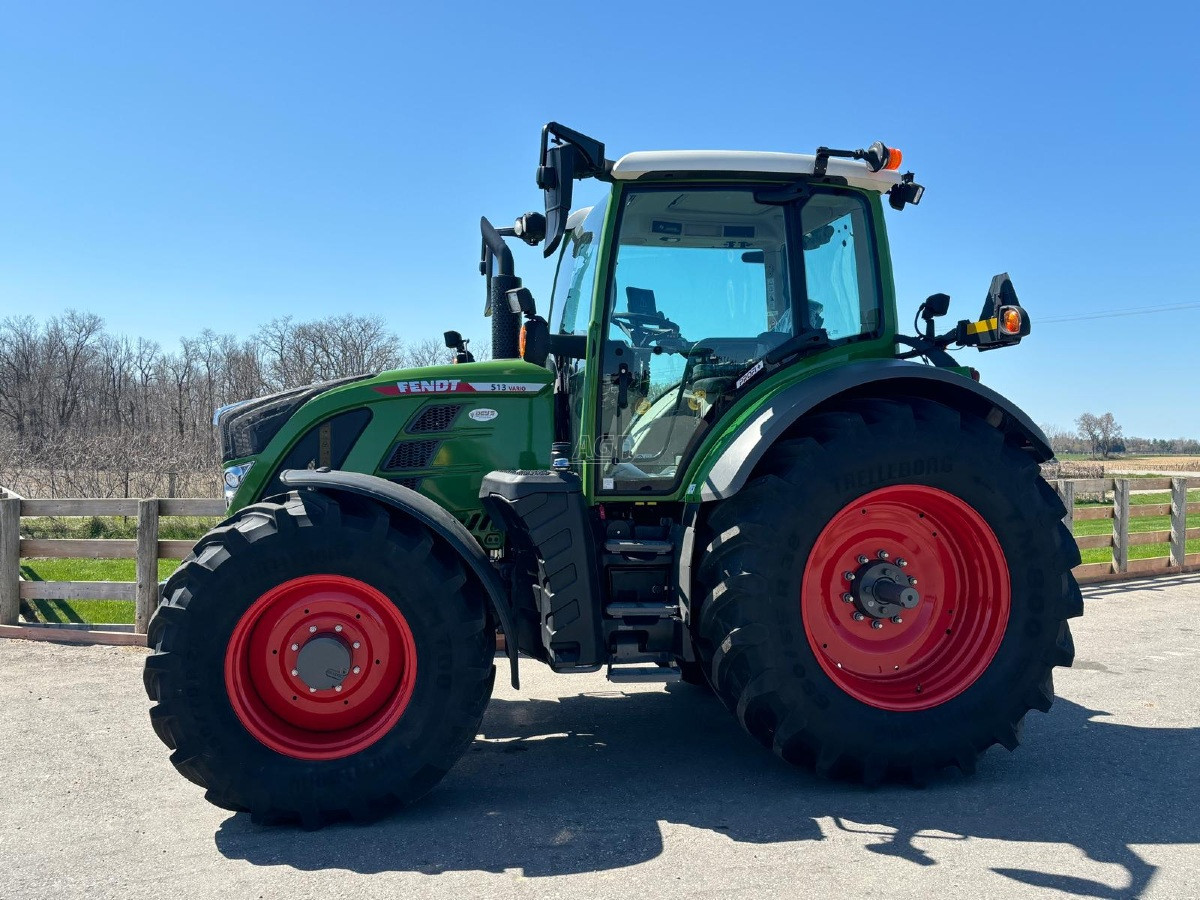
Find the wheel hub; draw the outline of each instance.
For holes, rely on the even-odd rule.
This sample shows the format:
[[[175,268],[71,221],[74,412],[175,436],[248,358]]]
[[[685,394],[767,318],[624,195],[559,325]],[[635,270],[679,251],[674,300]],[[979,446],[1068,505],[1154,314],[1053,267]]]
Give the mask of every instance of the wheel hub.
[[[920,592],[910,583],[914,580],[897,565],[883,560],[861,565],[854,574],[851,593],[855,607],[866,616],[876,619],[890,619],[916,607],[921,599]]]
[[[300,759],[331,759],[345,757],[368,747],[384,735],[402,716],[415,687],[417,656],[414,636],[402,613],[387,596],[361,581],[341,575],[321,574],[296,577],[266,592],[250,605],[235,627],[226,650],[225,683],[232,706],[245,728],[269,749]]]
[[[316,636],[303,645],[296,658],[295,667],[298,676],[306,686],[320,690],[328,690],[340,685],[350,673],[352,657],[349,647],[337,637],[327,636]]]
[[[811,548],[802,581],[800,602],[806,635],[822,669],[843,691],[870,705],[889,710],[918,710],[940,705],[968,688],[987,669],[1003,638],[1009,617],[1011,589],[1006,558],[994,531],[975,509],[953,494],[926,485],[904,484],[874,490],[848,503],[830,518]]]

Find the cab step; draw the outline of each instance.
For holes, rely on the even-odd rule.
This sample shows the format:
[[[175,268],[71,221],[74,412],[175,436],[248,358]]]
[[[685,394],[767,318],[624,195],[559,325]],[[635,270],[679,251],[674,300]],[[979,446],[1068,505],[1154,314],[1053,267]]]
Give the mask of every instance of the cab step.
[[[632,601],[624,602],[618,601],[605,606],[605,615],[613,619],[636,618],[670,618],[679,616],[679,607],[677,601],[669,603]]]
[[[619,554],[636,554],[667,555],[673,553],[674,547],[673,542],[666,540],[638,539],[627,537],[609,538],[605,544],[605,550],[610,553]]]
[[[609,666],[607,672],[607,680],[613,683],[675,683],[681,680],[680,670],[675,666],[662,666],[656,665],[626,666]]]

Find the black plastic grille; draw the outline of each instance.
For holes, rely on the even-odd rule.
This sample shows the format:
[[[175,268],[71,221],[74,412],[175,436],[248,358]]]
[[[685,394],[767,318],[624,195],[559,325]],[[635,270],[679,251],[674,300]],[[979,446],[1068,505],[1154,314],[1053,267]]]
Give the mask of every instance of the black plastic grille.
[[[397,484],[415,491],[420,489],[419,488],[422,478],[403,478],[401,479],[391,479]]]
[[[462,408],[462,404],[438,404],[425,407],[407,427],[407,431],[411,433],[434,432],[447,431]]]
[[[441,441],[431,440],[422,441],[404,441],[397,444],[384,467],[387,470],[421,469],[428,467]]]

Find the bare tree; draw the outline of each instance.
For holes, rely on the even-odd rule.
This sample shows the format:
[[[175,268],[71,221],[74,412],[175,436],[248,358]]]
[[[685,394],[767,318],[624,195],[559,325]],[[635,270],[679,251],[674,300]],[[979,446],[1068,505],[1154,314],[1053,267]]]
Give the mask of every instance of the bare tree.
[[[297,321],[288,316],[270,321],[245,340],[208,330],[181,338],[177,349],[167,352],[154,341],[109,334],[99,316],[70,311],[41,321],[31,316],[0,318],[0,481],[28,496],[148,496],[166,491],[169,478],[192,492],[218,492],[219,458],[211,418],[214,407],[278,390],[339,377],[451,362],[451,354],[440,339],[427,338],[406,344],[377,316],[339,315],[312,321]],[[485,342],[475,352],[480,359],[488,358]]]
[[[1076,420],[1079,435],[1089,444],[1091,457],[1100,456],[1107,459],[1112,451],[1123,439],[1122,429],[1110,411],[1099,416],[1089,413],[1083,413]]]
[[[1123,442],[1123,429],[1115,420],[1112,412],[1106,412],[1097,419],[1100,441],[1100,447],[1103,457],[1107,459],[1117,446]]]
[[[1090,455],[1094,458],[1097,454],[1100,440],[1099,425],[1097,417],[1090,413],[1082,413],[1076,420],[1076,425],[1080,436],[1088,445],[1090,449]]]
[[[448,364],[452,362],[452,352],[444,346],[444,341],[426,338],[405,346],[399,362],[402,368],[412,368]]]

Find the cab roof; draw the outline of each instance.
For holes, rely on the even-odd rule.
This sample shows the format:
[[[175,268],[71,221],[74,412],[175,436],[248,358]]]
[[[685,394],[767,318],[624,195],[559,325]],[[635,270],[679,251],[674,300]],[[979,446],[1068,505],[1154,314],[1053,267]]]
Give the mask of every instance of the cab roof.
[[[713,150],[677,150],[673,151],[639,151],[624,155],[613,164],[610,176],[617,180],[634,180],[682,173],[729,174],[749,174],[810,175],[814,173],[815,155],[777,152]],[[843,178],[853,187],[884,193],[902,181],[901,173],[893,170],[870,171],[865,162],[847,159],[831,158],[827,164],[826,175]]]

